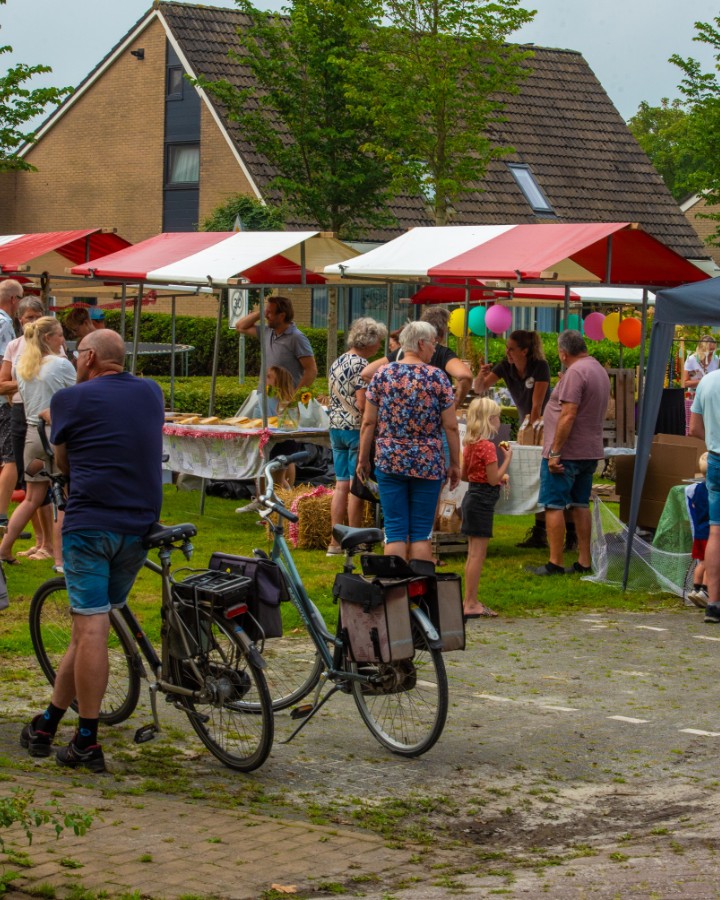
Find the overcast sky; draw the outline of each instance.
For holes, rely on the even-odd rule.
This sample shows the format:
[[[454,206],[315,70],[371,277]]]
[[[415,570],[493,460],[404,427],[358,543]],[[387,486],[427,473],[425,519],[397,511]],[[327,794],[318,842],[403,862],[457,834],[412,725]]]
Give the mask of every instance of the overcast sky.
[[[534,22],[512,37],[516,40],[551,47],[573,49],[583,54],[624,119],[633,115],[642,99],[656,106],[663,97],[676,98],[680,71],[667,61],[672,53],[696,57],[708,71],[713,63],[710,47],[693,41],[695,21],[710,21],[720,13],[719,0],[534,0],[522,0],[525,7],[538,9]],[[3,55],[0,67],[4,70],[13,62],[50,65],[53,70],[47,84],[76,86],[122,36],[151,7],[151,0],[9,0],[0,7],[0,44],[13,46],[13,53]],[[281,10],[286,0],[255,0],[259,8]],[[205,5],[234,8],[234,0],[206,0]],[[41,86],[39,78],[32,83]]]

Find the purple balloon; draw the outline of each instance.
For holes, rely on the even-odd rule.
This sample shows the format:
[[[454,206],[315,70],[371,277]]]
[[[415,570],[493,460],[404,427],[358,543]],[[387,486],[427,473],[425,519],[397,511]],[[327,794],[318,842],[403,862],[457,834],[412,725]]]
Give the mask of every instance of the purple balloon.
[[[590,339],[596,341],[600,341],[604,339],[603,324],[605,317],[602,313],[597,312],[593,312],[584,319],[584,328],[585,336]]]
[[[494,305],[488,309],[485,318],[485,322],[487,329],[497,334],[505,332],[512,324],[512,311],[506,307],[499,305]]]

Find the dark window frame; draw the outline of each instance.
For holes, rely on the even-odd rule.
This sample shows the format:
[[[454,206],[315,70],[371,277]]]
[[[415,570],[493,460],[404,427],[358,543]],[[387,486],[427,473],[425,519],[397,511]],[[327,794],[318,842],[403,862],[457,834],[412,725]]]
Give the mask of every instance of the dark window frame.
[[[184,142],[174,142],[166,143],[165,148],[165,172],[164,185],[166,190],[180,190],[195,189],[199,187],[200,179],[200,143],[197,141],[186,141]],[[191,181],[170,181],[171,163],[171,154],[176,148],[183,148],[193,147],[197,149],[197,155],[198,175],[197,180]]]
[[[184,83],[185,81],[183,67],[178,65],[171,65],[167,67],[166,84],[166,100],[183,100]],[[179,90],[173,90],[171,80],[173,74],[178,73],[180,74],[179,85]]]
[[[553,216],[557,215],[545,193],[539,184],[531,168],[528,164],[515,163],[507,163],[508,168],[531,209],[537,215]],[[533,196],[527,189],[526,182],[520,174],[525,173],[532,186],[542,200],[542,204],[538,204]]]

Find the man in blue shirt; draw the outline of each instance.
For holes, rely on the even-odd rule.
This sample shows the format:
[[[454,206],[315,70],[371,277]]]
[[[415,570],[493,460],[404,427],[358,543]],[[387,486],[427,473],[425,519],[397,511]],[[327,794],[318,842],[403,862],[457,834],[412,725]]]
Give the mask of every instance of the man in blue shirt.
[[[122,606],[147,555],[141,539],[159,517],[162,499],[162,429],[165,405],[160,387],[150,380],[137,378],[124,371],[124,343],[116,331],[99,330],[83,338],[78,349],[78,384],[56,392],[51,401],[52,440],[59,469],[70,476],[70,488],[63,526],[63,563],[73,618],[71,644],[58,669],[50,705],[21,730],[21,743],[33,757],[49,756],[57,727],[73,698],[78,700],[79,726],[68,746],[60,749],[56,756],[59,764],[73,768],[84,766],[96,772],[105,770],[104,754],[97,740],[99,713],[108,678],[109,609]]]
[[[690,435],[705,440],[708,453],[706,483],[708,494],[710,528],[708,541],[705,551],[705,577],[709,601],[705,611],[705,623],[720,624],[720,369],[707,374],[699,381],[692,405],[689,431]]]

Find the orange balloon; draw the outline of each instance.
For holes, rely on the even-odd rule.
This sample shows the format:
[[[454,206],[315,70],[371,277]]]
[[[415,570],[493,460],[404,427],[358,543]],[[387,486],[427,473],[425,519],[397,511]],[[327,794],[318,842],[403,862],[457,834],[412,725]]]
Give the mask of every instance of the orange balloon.
[[[625,347],[632,348],[639,346],[642,339],[642,324],[640,320],[635,318],[625,318],[620,323],[618,327],[618,339]]]

